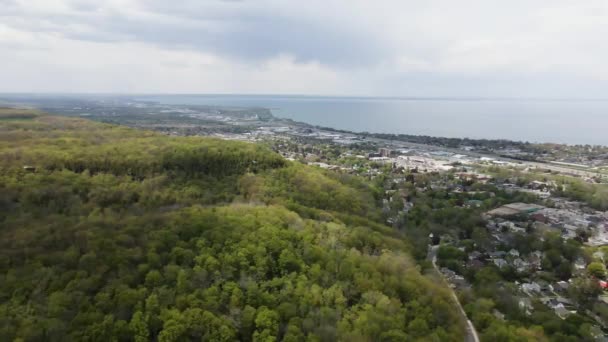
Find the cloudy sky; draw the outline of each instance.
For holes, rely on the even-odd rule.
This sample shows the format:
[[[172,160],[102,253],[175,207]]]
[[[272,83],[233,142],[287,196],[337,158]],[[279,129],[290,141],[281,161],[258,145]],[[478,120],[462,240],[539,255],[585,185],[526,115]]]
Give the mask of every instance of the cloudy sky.
[[[467,96],[608,98],[608,0],[500,0],[426,1],[342,0],[270,1],[137,0],[0,0],[0,92],[100,92],[123,93],[230,93],[400,96]]]

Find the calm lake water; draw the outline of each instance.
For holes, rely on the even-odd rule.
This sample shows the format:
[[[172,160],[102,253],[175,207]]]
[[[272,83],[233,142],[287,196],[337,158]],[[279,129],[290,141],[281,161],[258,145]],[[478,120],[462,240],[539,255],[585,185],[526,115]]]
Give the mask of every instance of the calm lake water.
[[[251,106],[270,108],[275,116],[327,127],[357,131],[396,133],[450,137],[497,138],[535,142],[552,142],[574,144],[595,144],[608,145],[608,101],[598,100],[529,100],[469,99],[407,99],[328,97],[249,95],[166,95],[143,97],[139,98],[169,104],[178,104],[232,106],[246,107]]]

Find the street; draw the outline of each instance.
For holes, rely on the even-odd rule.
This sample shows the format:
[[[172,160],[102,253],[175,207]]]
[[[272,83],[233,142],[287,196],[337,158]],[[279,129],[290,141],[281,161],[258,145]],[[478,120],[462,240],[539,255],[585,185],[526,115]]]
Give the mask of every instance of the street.
[[[469,319],[466,314],[455,292],[450,288],[451,293],[454,300],[459,309],[459,310],[462,315],[463,319],[466,323],[466,331],[465,342],[480,342],[478,334],[473,324]],[[437,267],[436,262],[436,256],[439,246],[429,246],[429,252],[427,256],[428,260],[430,260],[435,270],[438,274],[444,281],[449,288],[448,283],[443,276]]]

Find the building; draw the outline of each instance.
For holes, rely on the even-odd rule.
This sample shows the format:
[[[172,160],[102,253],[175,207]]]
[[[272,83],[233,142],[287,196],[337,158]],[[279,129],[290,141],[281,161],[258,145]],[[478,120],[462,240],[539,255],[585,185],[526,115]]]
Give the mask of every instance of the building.
[[[565,292],[569,289],[570,285],[568,282],[564,281],[558,281],[556,284],[555,289],[561,292]]]
[[[483,204],[483,202],[479,200],[469,200],[465,202],[465,207],[472,208],[478,208],[482,206]]]
[[[561,303],[553,307],[553,308],[557,316],[561,318],[562,320],[567,318],[571,313],[572,312],[568,311]]]
[[[496,266],[500,268],[502,268],[508,266],[508,264],[506,260],[502,259],[494,259],[493,261]]]
[[[392,153],[392,151],[390,149],[386,148],[380,148],[378,154],[383,157],[390,157]]]
[[[523,298],[519,298],[518,303],[520,310],[524,311],[526,315],[530,315],[533,310],[533,307],[532,302],[529,298],[521,297]]]
[[[530,214],[545,208],[544,206],[534,204],[522,203],[511,203],[497,208],[490,211],[487,214],[491,216],[503,216],[503,217],[520,215],[525,214]]]
[[[521,285],[521,290],[525,293],[530,296],[532,296],[533,293],[535,293],[539,294],[541,291],[541,289],[540,285],[534,282],[532,283],[525,283]]]
[[[520,255],[518,250],[512,249],[508,252],[509,255],[513,257],[517,257],[517,259]]]

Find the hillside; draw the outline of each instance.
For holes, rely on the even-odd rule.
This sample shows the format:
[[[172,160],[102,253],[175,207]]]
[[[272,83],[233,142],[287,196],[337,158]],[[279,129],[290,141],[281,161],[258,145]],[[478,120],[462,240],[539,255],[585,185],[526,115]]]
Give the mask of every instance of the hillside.
[[[22,110],[0,108],[0,340],[49,341],[236,341],[462,341],[463,325],[446,289],[421,275],[409,255],[410,248],[400,234],[380,224],[376,190],[358,179],[288,162],[262,145],[203,138],[168,137],[157,133]]]

